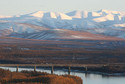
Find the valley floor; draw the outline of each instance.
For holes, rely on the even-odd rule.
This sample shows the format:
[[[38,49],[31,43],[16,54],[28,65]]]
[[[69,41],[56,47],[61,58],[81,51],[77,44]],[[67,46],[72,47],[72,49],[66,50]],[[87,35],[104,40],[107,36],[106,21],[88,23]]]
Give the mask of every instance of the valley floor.
[[[125,72],[125,49],[125,41],[108,41],[102,40],[104,41],[98,40],[61,40],[57,41],[53,40],[35,40],[27,39],[9,38],[4,38],[4,37],[0,39],[0,64],[107,64],[109,65],[114,64],[113,66],[109,66],[97,68],[88,68],[88,70],[104,72]],[[116,66],[115,65],[115,64],[121,64]]]

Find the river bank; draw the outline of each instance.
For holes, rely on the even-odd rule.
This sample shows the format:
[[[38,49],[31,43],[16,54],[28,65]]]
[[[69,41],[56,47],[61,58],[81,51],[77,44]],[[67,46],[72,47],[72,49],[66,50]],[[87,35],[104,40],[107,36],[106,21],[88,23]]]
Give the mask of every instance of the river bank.
[[[85,67],[71,67],[70,68],[70,72],[84,73],[87,74],[99,74],[103,76],[125,76],[125,66],[121,65],[123,66],[119,65],[121,66],[117,65],[117,66],[112,65],[114,66],[109,65],[111,66],[94,67],[87,67],[87,71]],[[59,67],[55,66],[54,68],[53,66],[53,74],[56,70],[57,71],[65,72],[65,74],[68,74],[69,70],[68,68],[70,67],[68,67]],[[51,73],[51,71],[52,67],[47,67],[37,66],[36,69],[36,71],[47,70],[48,70],[49,73]],[[28,67],[20,66],[19,68],[18,66],[19,72],[23,70],[34,71],[34,67],[30,66]],[[8,70],[6,69],[13,71],[13,72],[17,70],[15,69],[18,67],[0,67],[0,68],[4,69]]]
[[[89,71],[85,72],[84,73],[83,68],[80,70],[75,70],[71,68],[71,74],[70,72],[71,75],[81,77],[83,81],[83,84],[94,84],[92,83],[97,84],[119,84],[119,80],[120,82],[120,84],[124,84],[124,82],[125,76],[115,75],[116,76],[112,75],[105,75],[105,73],[99,72],[94,72],[96,71],[93,72]],[[64,75],[68,74],[68,69],[67,68],[63,68],[62,70],[62,68],[60,69],[54,68],[54,74],[60,75]],[[46,72],[50,74],[51,74],[51,68],[47,67],[46,68],[44,67],[45,68],[37,67],[36,66],[36,71],[42,72]],[[24,70],[30,71],[34,71],[34,68],[32,67],[24,67],[26,68],[22,67],[19,67],[19,72],[20,72]],[[0,68],[8,70],[6,69],[8,69],[13,72],[14,72],[16,71],[16,67],[0,67]],[[107,83],[108,80],[109,83]],[[116,72],[115,74],[117,74]],[[32,84],[31,82],[30,84]]]
[[[50,74],[43,72],[26,71],[16,72],[12,72],[8,70],[6,70],[0,69],[0,84],[82,84],[82,80],[81,78],[77,76],[65,75],[60,75],[60,76],[58,75]]]

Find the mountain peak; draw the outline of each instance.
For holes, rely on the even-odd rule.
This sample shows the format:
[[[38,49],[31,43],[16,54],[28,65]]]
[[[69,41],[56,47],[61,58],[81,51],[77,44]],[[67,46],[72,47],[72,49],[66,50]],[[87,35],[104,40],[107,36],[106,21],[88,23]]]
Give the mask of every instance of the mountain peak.
[[[44,11],[38,11],[36,12],[31,14],[30,16],[38,17],[42,18],[40,17],[43,17],[44,13]]]
[[[110,10],[102,9],[96,12],[102,12],[109,13]]]
[[[96,12],[100,13],[113,14],[123,14],[124,16],[125,12],[115,11],[103,9],[100,10]]]
[[[76,10],[68,13],[67,14],[58,12],[49,12],[39,11],[32,13],[24,15],[18,16],[20,17],[14,16],[10,18],[6,18],[1,16],[0,21],[0,30],[8,29],[12,30],[12,28],[10,27],[13,27],[14,32],[19,33],[28,33],[39,32],[43,31],[43,28],[41,30],[41,27],[53,28],[51,29],[55,28],[66,29],[70,29],[76,31],[86,31],[94,33],[96,33],[120,37],[123,38],[125,38],[125,32],[124,34],[125,28],[125,12],[113,11],[102,9],[101,10],[93,12],[89,12],[80,10]]]
[[[88,11],[78,10],[74,10],[76,11],[73,11],[66,14],[74,18],[87,18],[88,16]]]
[[[0,16],[0,18],[10,18],[14,16],[12,16]]]

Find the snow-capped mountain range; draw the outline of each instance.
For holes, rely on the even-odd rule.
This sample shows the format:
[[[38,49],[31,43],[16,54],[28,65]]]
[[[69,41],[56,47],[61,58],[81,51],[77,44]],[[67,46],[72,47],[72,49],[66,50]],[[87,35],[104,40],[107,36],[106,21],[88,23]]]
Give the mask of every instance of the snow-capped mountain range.
[[[51,38],[60,38],[58,35],[67,34],[63,32],[70,31],[70,38],[73,36],[72,38],[86,38],[87,37],[77,35],[80,30],[80,35],[83,31],[83,33],[87,32],[95,34],[100,34],[108,36],[112,36],[116,37],[125,38],[125,12],[114,11],[106,10],[102,10],[91,12],[85,11],[81,11],[77,10],[68,13],[50,12],[48,12],[40,11],[28,14],[23,15],[11,16],[0,16],[0,36],[6,36],[24,38],[32,38],[36,39]],[[77,34],[73,35],[71,35],[71,31],[75,32],[76,30]],[[63,36],[67,37],[69,36],[65,35]],[[56,32],[56,35],[54,32],[53,34],[53,31]],[[57,34],[57,32],[62,32],[60,33]],[[38,38],[35,38],[36,37]]]

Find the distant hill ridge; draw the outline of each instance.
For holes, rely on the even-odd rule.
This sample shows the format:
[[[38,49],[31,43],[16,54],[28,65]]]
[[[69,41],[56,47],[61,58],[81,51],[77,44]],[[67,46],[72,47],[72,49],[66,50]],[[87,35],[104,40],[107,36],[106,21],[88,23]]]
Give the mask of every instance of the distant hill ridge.
[[[102,9],[103,10],[95,11],[91,12],[78,10],[67,13],[54,12],[50,12],[38,11],[36,12],[23,15],[11,16],[0,16],[0,36],[9,36],[14,37],[23,38],[27,36],[30,38],[38,39],[38,37],[42,35],[44,34],[44,36],[48,37],[47,31],[55,31],[56,28],[61,30],[59,30],[55,32],[64,32],[60,29],[66,29],[67,31],[69,30],[74,31],[88,32],[95,34],[99,34],[103,35],[116,37],[125,38],[125,12],[115,11],[108,10]],[[51,33],[53,32],[49,32],[49,34],[52,34],[52,35],[49,35],[49,37],[49,38],[54,35]],[[39,32],[40,35],[37,35],[37,32]],[[42,39],[43,37],[39,37],[40,38]],[[80,36],[78,35],[79,36],[74,36],[76,37]],[[34,35],[35,32],[35,36]],[[37,38],[35,38],[36,36]],[[62,34],[61,35],[62,37]]]

